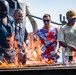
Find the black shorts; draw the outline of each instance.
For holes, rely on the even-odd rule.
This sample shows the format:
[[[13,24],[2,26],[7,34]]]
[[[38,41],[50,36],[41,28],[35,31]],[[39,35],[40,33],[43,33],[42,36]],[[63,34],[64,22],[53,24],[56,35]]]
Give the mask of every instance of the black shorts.
[[[73,60],[73,56],[69,56],[69,61],[72,61]]]

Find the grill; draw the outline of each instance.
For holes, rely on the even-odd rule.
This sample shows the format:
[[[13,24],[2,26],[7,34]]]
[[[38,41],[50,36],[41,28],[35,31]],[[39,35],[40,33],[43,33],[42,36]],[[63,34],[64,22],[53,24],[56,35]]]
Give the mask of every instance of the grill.
[[[66,65],[60,66],[58,65],[60,64],[56,64],[52,66],[36,66],[32,67],[18,68],[0,68],[0,75],[7,75],[5,74],[9,75],[11,74],[14,75],[76,75],[76,66],[71,65],[69,66],[64,66]]]

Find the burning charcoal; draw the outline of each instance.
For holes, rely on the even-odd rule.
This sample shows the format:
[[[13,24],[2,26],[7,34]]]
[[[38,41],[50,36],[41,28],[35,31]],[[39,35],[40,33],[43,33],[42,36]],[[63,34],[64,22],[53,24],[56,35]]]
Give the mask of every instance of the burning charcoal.
[[[20,62],[24,65],[26,62],[26,55],[25,54],[23,55],[22,53],[18,53],[17,55],[18,59],[17,57],[17,62],[20,63]]]
[[[17,53],[17,62],[22,62],[22,54],[21,53]]]
[[[24,54],[22,58],[22,64],[24,65],[26,62],[26,54]]]

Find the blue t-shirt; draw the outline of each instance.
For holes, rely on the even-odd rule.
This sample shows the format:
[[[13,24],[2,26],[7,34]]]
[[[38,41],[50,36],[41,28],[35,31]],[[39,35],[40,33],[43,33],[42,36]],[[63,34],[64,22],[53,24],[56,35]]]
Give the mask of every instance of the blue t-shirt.
[[[10,16],[8,16],[8,24],[6,26],[6,24],[2,19],[0,22],[0,56],[2,53],[3,52],[6,50],[1,49],[1,47],[5,48],[9,48],[9,44],[7,43],[10,42],[6,39],[15,33],[15,26],[14,19]]]
[[[19,27],[16,25],[16,34],[15,38],[18,42],[22,42],[20,43],[26,42],[27,36],[28,36],[28,32],[27,32],[26,28],[22,22]]]

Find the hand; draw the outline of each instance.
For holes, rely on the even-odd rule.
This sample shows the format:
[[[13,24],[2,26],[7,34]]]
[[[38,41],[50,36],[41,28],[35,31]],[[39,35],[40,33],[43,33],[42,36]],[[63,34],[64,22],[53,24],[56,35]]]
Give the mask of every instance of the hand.
[[[60,53],[58,51],[56,54],[56,58],[57,60],[60,56]]]
[[[76,47],[71,45],[70,45],[66,48],[69,49],[71,50],[69,51],[76,51]]]

